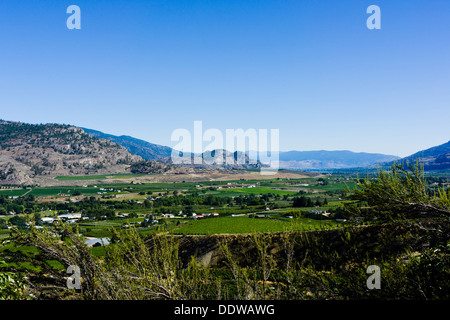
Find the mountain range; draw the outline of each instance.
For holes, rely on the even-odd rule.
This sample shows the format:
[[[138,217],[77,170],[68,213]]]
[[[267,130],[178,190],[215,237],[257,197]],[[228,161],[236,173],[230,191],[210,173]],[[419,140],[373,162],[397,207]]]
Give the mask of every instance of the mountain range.
[[[399,159],[399,158],[395,156],[376,153],[353,152],[345,150],[343,151],[332,151],[320,150],[318,151],[296,151],[280,152],[279,157],[281,168],[306,170],[311,169],[333,169],[348,168],[373,166],[382,163]]]
[[[215,151],[220,155],[234,159],[233,163],[225,165],[209,164],[207,160],[209,153],[198,155],[191,155],[192,159],[199,158],[201,164],[173,164],[171,157],[172,149],[127,136],[117,136],[105,134],[99,131],[61,124],[31,124],[0,120],[0,185],[45,185],[54,184],[56,176],[97,175],[124,174],[129,173],[157,173],[184,174],[207,170],[228,170],[259,168],[260,164],[251,164],[248,158],[242,153],[230,153],[224,150]],[[241,157],[245,160],[242,164],[235,161]]]
[[[374,167],[378,165],[388,165],[395,161],[403,161],[410,162],[414,159],[420,159],[424,162],[425,170],[440,170],[450,168],[450,141],[441,145],[424,150],[404,158],[400,158],[396,156],[377,153],[355,152],[346,150],[330,151],[325,150],[309,151],[284,151],[279,152],[279,167],[284,169],[305,170],[338,169],[364,167]],[[110,140],[123,146],[132,154],[138,155],[147,160],[159,160],[164,163],[171,164],[172,147],[155,144],[128,136],[116,136],[91,129],[83,128],[84,131],[96,137]],[[215,168],[207,164],[203,163],[203,168]],[[252,168],[251,164],[240,168]],[[246,164],[249,163],[248,155],[246,155]],[[239,152],[235,153],[234,158],[237,159]],[[262,164],[258,162],[256,168],[260,167]],[[192,159],[200,155],[191,155]],[[217,152],[229,152],[224,150],[220,150]]]
[[[349,151],[291,151],[279,153],[279,168],[302,170],[315,169],[343,168],[362,167],[368,166],[399,159],[395,156],[372,153],[357,153]],[[172,148],[155,144],[128,136],[117,136],[86,128],[83,128],[84,131],[96,137],[110,140],[123,146],[131,153],[138,155],[147,160],[159,160],[167,164],[171,164],[171,158]],[[260,163],[256,165],[244,165],[240,167],[244,169],[254,168],[258,168],[262,165]],[[216,168],[217,166],[212,166],[202,162],[202,168]],[[203,156],[197,155],[191,155],[192,163],[195,158],[202,157],[206,157],[207,151]],[[232,156],[236,159],[243,156],[238,151]],[[230,157],[229,151],[221,150],[217,152],[224,152]],[[245,164],[250,163],[247,154]],[[198,168],[201,165],[191,165]]]
[[[171,157],[173,149],[169,147],[155,144],[128,136],[115,136],[95,130],[60,124],[30,124],[0,120],[0,184],[19,184],[26,185],[39,184],[57,176],[127,173],[194,173],[199,170],[221,170],[254,169],[264,167],[260,161],[253,161],[243,152],[232,152],[225,150],[216,150],[198,155],[190,154],[187,158],[191,160],[189,164],[174,164]],[[365,167],[375,166],[382,163],[387,164],[397,161],[410,162],[418,158],[424,162],[425,170],[450,169],[450,141],[441,145],[424,150],[402,159],[389,155],[370,153],[357,153],[349,151],[291,151],[279,153],[280,168],[301,170],[318,169]],[[222,160],[222,164],[211,164],[208,160],[212,155]],[[225,163],[226,158],[234,159],[230,165]]]

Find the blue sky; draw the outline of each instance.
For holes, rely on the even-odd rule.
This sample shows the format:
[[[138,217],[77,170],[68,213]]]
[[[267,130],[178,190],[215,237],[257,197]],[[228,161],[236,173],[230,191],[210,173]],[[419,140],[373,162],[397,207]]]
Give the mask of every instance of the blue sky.
[[[178,128],[193,129],[194,120],[201,120],[205,130],[209,128],[280,129],[280,150],[346,150],[383,153],[404,156],[450,140],[450,1],[310,0],[202,0],[89,1],[1,0],[0,5],[0,118],[31,123],[63,123],[86,127],[117,135],[126,134],[152,142],[171,146],[171,133]],[[73,3],[81,8],[81,30],[68,30],[66,8]],[[368,30],[366,8],[373,3],[381,8],[381,30]]]

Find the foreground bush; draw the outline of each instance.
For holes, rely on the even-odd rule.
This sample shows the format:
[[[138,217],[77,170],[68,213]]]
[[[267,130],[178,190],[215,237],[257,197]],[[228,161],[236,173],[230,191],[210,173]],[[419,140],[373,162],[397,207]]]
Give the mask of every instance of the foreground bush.
[[[182,299],[186,300],[203,299],[444,299],[450,298],[450,258],[449,221],[435,221],[418,227],[415,223],[400,222],[382,225],[353,227],[331,230],[277,234],[256,234],[242,238],[241,247],[226,241],[227,237],[217,238],[222,264],[205,266],[195,255],[180,258],[179,237],[155,235],[145,239],[133,228],[126,230],[114,230],[113,243],[105,247],[105,254],[99,257],[93,256],[81,237],[68,226],[61,224],[54,229],[32,229],[28,232],[16,230],[12,239],[16,248],[33,247],[38,249],[31,252],[9,248],[2,251],[3,258],[8,264],[8,273],[22,278],[26,287],[11,291],[10,286],[2,289],[1,293],[9,292],[9,298],[22,298],[17,292],[36,299],[94,299],[103,300]],[[367,266],[375,264],[381,268],[382,290],[371,290],[367,288]],[[80,268],[81,286],[79,290],[67,288],[67,266],[75,265]],[[204,236],[202,240],[204,244],[213,242],[214,237]],[[430,229],[424,231],[424,225]]]

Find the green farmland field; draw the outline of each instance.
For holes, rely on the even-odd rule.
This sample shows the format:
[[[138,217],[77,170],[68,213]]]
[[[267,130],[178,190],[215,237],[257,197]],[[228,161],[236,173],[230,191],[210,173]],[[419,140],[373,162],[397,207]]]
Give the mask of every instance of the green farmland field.
[[[350,190],[354,190],[356,186],[356,184],[352,181],[347,182],[349,183],[342,182],[334,183],[330,183],[326,185],[315,185],[305,186],[302,188],[317,189],[315,190],[330,191],[338,191],[347,190],[348,187]]]
[[[182,227],[172,230],[172,233],[177,234],[230,234],[257,233],[269,233],[290,231],[297,230],[315,230],[320,228],[320,226],[329,228],[338,226],[337,222],[329,221],[323,221],[303,218],[297,219],[250,218],[247,216],[242,216],[240,217],[209,218],[202,220],[188,222]]]
[[[92,188],[72,187],[41,187],[37,188],[33,188],[33,190],[29,193],[38,197],[49,196],[55,196],[61,193],[66,194],[72,194],[76,191],[80,191],[83,194],[95,194],[100,190],[97,188]]]
[[[82,194],[91,195],[99,193],[99,188],[87,187],[89,188],[77,187],[33,187],[31,190],[27,189],[4,190],[0,190],[0,195],[11,196],[16,196],[33,195],[37,197],[54,196],[61,194],[66,194],[70,195],[77,191],[81,192]]]
[[[14,189],[12,190],[0,190],[0,195],[11,196],[21,196],[25,194],[31,190],[25,189]]]
[[[229,193],[237,193],[258,194],[269,194],[269,193],[281,195],[290,195],[299,193],[295,191],[281,190],[274,189],[267,187],[255,187],[253,188],[249,188],[229,189],[223,189],[219,190],[220,192]]]

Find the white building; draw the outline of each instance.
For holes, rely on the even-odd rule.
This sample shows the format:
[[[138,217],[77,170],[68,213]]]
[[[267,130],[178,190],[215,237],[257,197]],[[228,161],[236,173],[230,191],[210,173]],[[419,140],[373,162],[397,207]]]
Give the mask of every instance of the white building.
[[[63,214],[58,216],[58,219],[67,220],[81,219],[81,214]]]
[[[85,240],[85,244],[89,247],[91,247],[102,246],[110,244],[110,239],[108,238],[87,238],[87,240]]]
[[[49,223],[53,223],[55,220],[55,218],[51,217],[42,217],[41,220],[42,222]]]

